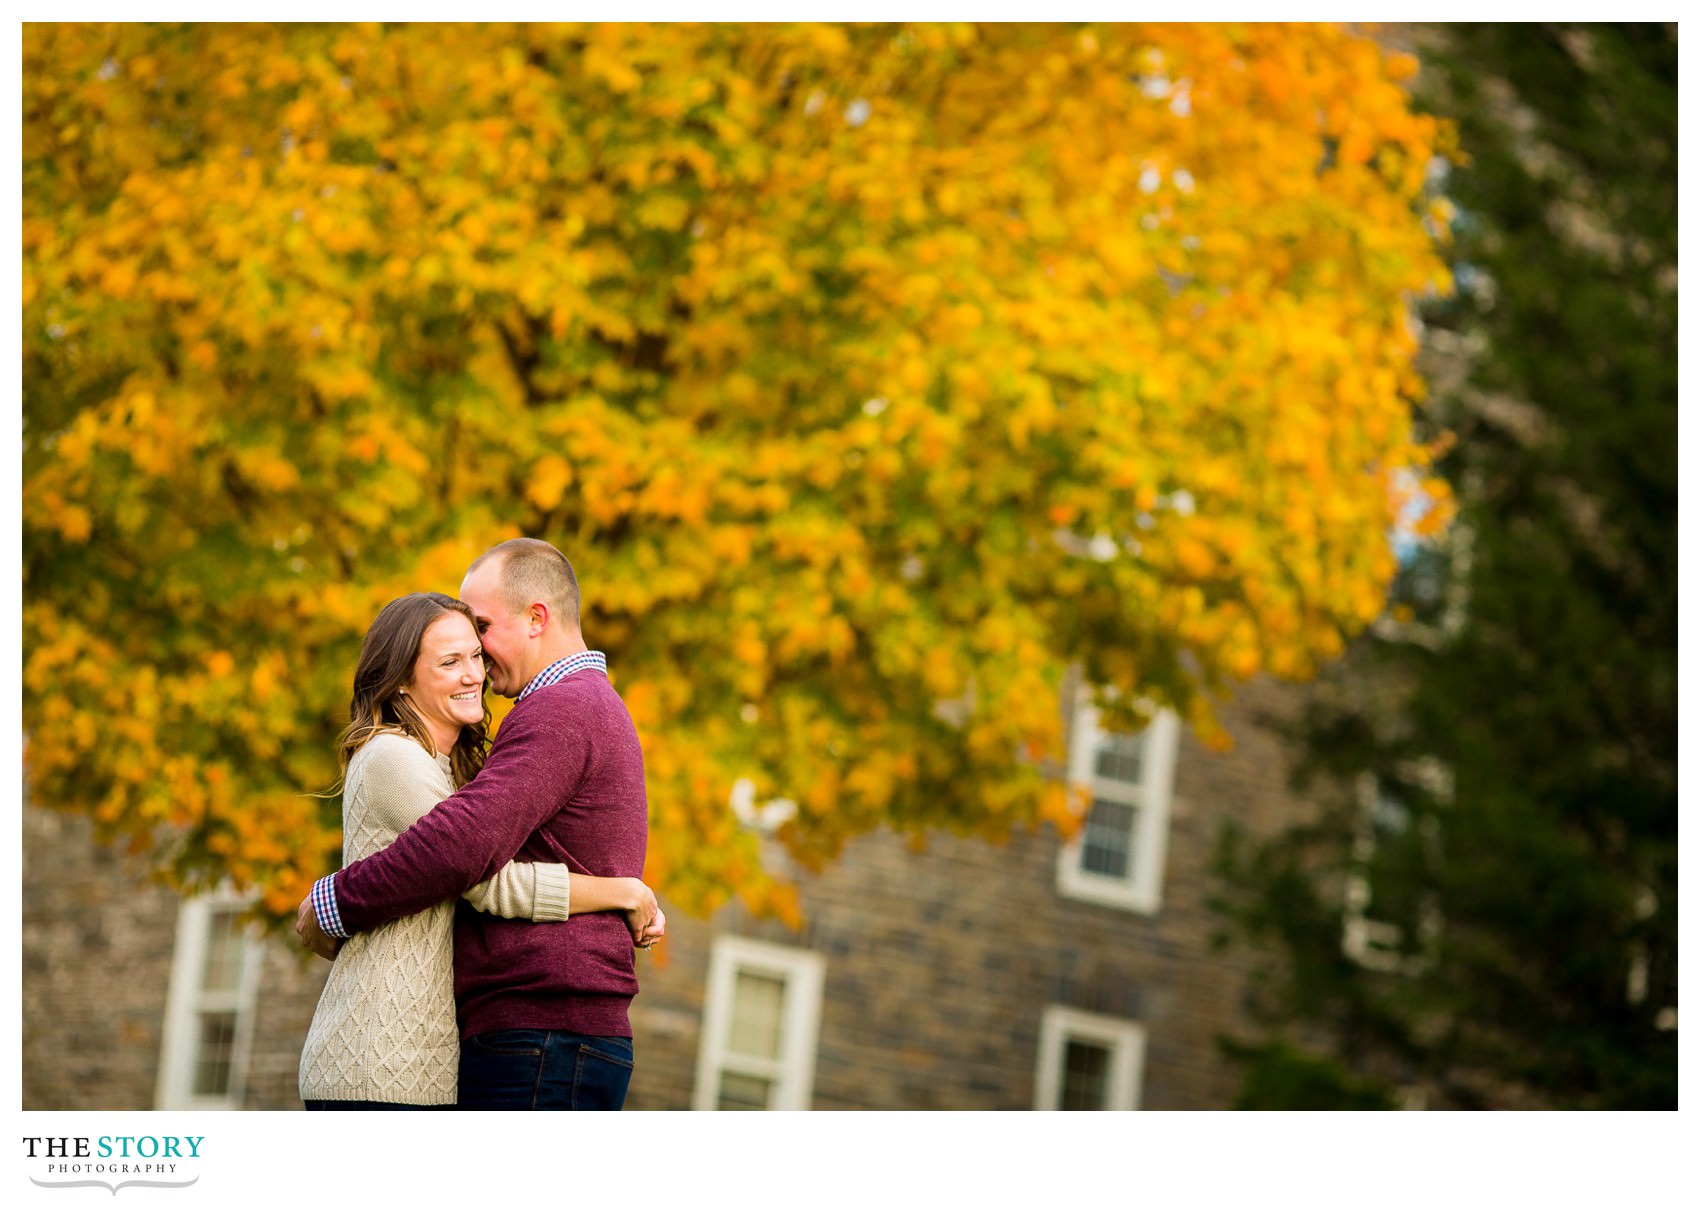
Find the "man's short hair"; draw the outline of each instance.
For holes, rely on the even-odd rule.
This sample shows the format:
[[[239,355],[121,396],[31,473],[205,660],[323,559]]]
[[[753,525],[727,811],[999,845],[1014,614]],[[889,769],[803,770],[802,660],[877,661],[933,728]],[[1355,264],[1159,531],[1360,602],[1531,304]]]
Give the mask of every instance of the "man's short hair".
[[[475,560],[467,570],[469,575],[490,559],[498,559],[502,592],[512,612],[519,613],[535,602],[545,603],[552,613],[576,628],[580,626],[580,599],[578,583],[572,565],[560,551],[546,541],[530,538],[516,538],[497,544]]]

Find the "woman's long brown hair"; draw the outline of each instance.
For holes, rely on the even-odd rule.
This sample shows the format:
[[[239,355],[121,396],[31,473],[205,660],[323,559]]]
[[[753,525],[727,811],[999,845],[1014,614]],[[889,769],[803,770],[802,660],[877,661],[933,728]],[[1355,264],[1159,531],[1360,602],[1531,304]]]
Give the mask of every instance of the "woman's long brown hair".
[[[437,752],[425,723],[400,690],[412,677],[426,629],[446,612],[461,613],[477,631],[474,614],[464,602],[440,593],[411,593],[386,604],[367,631],[354,675],[349,724],[338,740],[339,764],[344,773],[354,754],[379,731],[402,731],[433,754]],[[449,755],[452,780],[457,788],[472,778],[482,766],[488,749],[489,708],[478,725],[464,725]]]

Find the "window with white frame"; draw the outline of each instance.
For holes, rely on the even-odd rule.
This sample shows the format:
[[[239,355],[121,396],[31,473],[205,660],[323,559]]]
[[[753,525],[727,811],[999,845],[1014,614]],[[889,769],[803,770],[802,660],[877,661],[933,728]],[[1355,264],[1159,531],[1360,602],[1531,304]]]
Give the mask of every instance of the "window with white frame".
[[[1090,808],[1083,829],[1060,850],[1057,885],[1066,896],[1143,913],[1155,913],[1160,904],[1174,766],[1179,734],[1179,720],[1171,711],[1159,711],[1147,728],[1137,733],[1112,732],[1101,727],[1099,709],[1083,691],[1076,705],[1069,757],[1069,782],[1090,794]]]
[[[261,945],[255,930],[241,921],[246,901],[225,892],[184,900],[179,911],[156,1094],[158,1109],[233,1109],[240,1105],[252,1035]]]
[[[824,974],[823,958],[807,950],[723,935],[715,940],[711,954],[693,1107],[699,1110],[805,1110],[810,1108]]]
[[[1451,780],[1439,762],[1427,760],[1403,765],[1396,778],[1366,773],[1359,778],[1357,790],[1361,813],[1345,887],[1342,948],[1349,957],[1366,966],[1393,972],[1412,972],[1422,967],[1439,935],[1441,920],[1433,895],[1432,870],[1438,859],[1438,823],[1432,814],[1418,810],[1419,797],[1449,797]]]
[[[1039,1051],[1035,1088],[1035,1107],[1039,1110],[1135,1110],[1139,1108],[1146,1034],[1139,1023],[1054,1005],[1045,1008],[1041,1017]]]

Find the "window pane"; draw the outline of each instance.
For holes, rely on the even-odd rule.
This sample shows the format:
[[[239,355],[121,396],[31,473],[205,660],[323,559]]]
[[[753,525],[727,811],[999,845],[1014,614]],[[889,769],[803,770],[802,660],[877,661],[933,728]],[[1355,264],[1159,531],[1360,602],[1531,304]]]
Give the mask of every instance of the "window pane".
[[[1128,878],[1131,873],[1132,844],[1135,810],[1131,804],[1097,799],[1093,804],[1084,829],[1080,866],[1086,871],[1120,879]]]
[[[1427,542],[1412,544],[1395,545],[1399,561],[1389,598],[1390,605],[1409,609],[1414,620],[1420,623],[1433,624],[1439,621],[1444,612],[1447,585],[1451,574],[1449,553]]]
[[[773,1082],[769,1080],[723,1070],[721,1077],[718,1110],[768,1110]]]
[[[1415,950],[1419,943],[1423,907],[1428,887],[1423,838],[1415,828],[1415,818],[1410,802],[1395,783],[1378,777],[1367,817],[1372,841],[1361,873],[1369,892],[1362,913],[1388,949]]]
[[[1397,839],[1410,831],[1411,811],[1405,800],[1386,780],[1377,777],[1375,794],[1370,809],[1370,823],[1377,842],[1387,839]]]
[[[1098,777],[1137,785],[1141,780],[1145,733],[1106,733],[1101,735],[1096,753],[1096,773]]]
[[[728,1046],[730,1051],[741,1055],[771,1059],[779,1058],[782,1015],[784,1002],[785,982],[779,978],[739,970],[736,976]]]
[[[217,910],[209,914],[205,958],[202,975],[201,987],[205,992],[225,993],[234,992],[239,988],[244,947],[244,938],[239,923],[239,914],[233,910]]]
[[[1070,1038],[1065,1049],[1060,1106],[1064,1110],[1107,1110],[1111,1052],[1105,1047]]]
[[[236,1020],[235,1012],[201,1013],[193,1070],[194,1076],[192,1091],[195,1095],[223,1096],[229,1093]]]

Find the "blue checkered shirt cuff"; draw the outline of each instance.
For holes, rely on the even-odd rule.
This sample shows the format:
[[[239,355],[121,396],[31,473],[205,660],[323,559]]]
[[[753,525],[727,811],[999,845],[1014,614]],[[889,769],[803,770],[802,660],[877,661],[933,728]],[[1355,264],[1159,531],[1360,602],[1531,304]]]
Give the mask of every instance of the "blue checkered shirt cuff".
[[[311,900],[320,928],[330,937],[347,939],[352,934],[344,927],[337,904],[334,885],[334,875],[321,878],[312,887]]]

